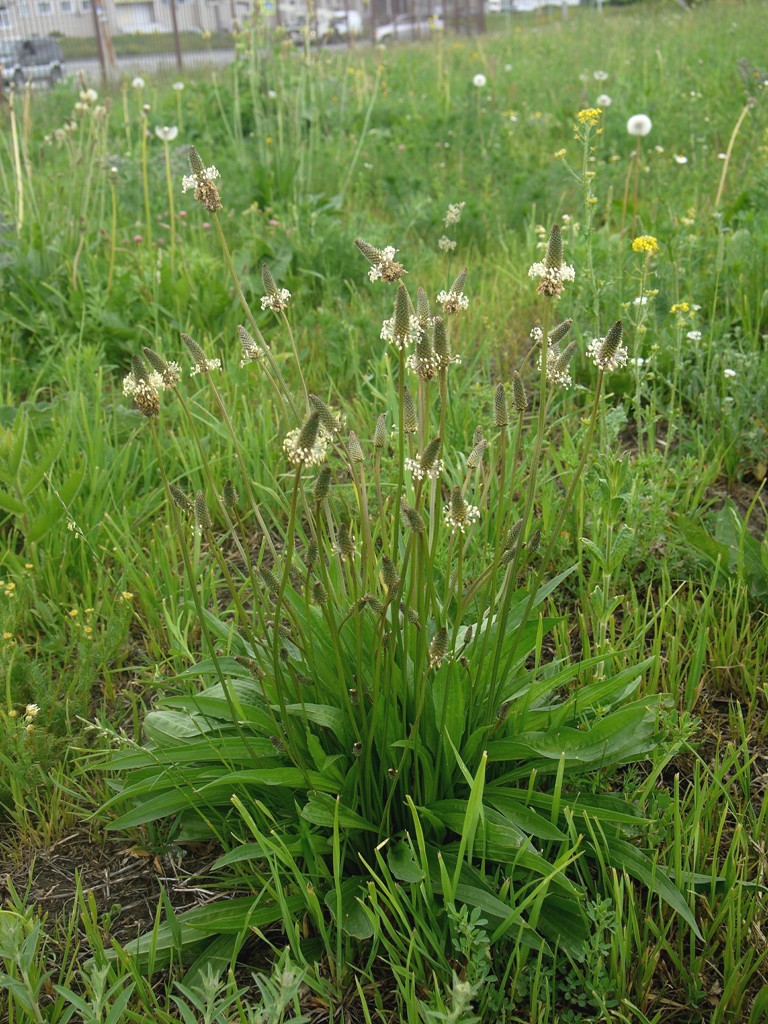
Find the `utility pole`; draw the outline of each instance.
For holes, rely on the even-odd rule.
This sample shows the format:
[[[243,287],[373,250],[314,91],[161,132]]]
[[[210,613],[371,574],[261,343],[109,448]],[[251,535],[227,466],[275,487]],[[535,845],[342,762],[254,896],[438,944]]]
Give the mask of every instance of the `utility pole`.
[[[100,21],[101,6],[97,4],[96,0],[91,0],[91,8],[94,32],[96,41],[101,73],[102,86],[105,87],[108,80],[105,55],[101,32]]]
[[[176,0],[169,0],[169,4],[171,19],[177,68],[180,72],[183,68],[176,9]]]

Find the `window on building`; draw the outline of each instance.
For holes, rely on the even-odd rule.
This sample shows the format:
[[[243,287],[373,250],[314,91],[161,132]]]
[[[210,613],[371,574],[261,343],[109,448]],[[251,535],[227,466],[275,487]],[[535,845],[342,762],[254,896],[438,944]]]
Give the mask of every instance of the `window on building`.
[[[81,0],[81,8],[82,12],[90,12],[92,8],[92,4],[91,0]]]
[[[43,15],[48,15],[52,14],[52,3],[47,0],[38,0],[37,7],[38,14]]]
[[[69,14],[73,13],[73,0],[61,0],[60,5],[60,10],[62,14]]]
[[[18,8],[20,16],[24,17],[28,17],[30,12],[28,3],[24,2],[25,3],[20,3]]]
[[[12,24],[10,16],[10,12],[5,8],[0,7],[0,28],[5,29],[10,29],[12,26]]]

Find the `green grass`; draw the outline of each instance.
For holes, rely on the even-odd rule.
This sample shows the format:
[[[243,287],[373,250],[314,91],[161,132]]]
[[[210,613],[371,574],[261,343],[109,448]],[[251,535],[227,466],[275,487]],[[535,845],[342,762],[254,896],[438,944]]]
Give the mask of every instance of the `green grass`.
[[[0,916],[0,1005],[10,1021],[272,1021],[331,1005],[347,1020],[761,1022],[768,1011],[768,958],[764,941],[768,615],[766,278],[768,103],[759,4],[712,2],[688,14],[671,4],[518,16],[487,37],[437,39],[432,46],[310,54],[246,37],[237,64],[175,90],[160,82],[116,92],[72,116],[76,90],[17,96],[0,111],[0,551],[0,738],[3,871],[14,879]],[[483,509],[458,572],[482,581],[502,538],[503,510],[525,517],[524,538],[541,529],[540,549],[517,557],[522,593],[576,565],[541,605],[541,632],[521,630],[515,680],[543,703],[512,702],[498,731],[475,747],[463,730],[484,705],[459,710],[454,669],[434,672],[419,754],[388,805],[379,795],[394,747],[366,719],[366,699],[340,703],[337,668],[390,681],[407,721],[417,705],[396,686],[397,651],[378,661],[373,612],[356,608],[366,591],[383,601],[378,559],[360,566],[360,591],[327,540],[329,616],[321,620],[277,574],[278,607],[291,619],[298,651],[280,663],[274,592],[246,575],[233,594],[214,555],[218,542],[235,574],[237,549],[215,496],[235,478],[247,527],[237,537],[252,559],[273,567],[253,506],[267,523],[281,556],[303,566],[311,519],[298,508],[296,552],[287,544],[293,475],[281,442],[296,425],[260,364],[241,368],[237,324],[246,322],[210,215],[178,188],[189,143],[221,171],[222,226],[245,297],[302,414],[301,384],[285,322],[260,308],[263,262],[292,297],[287,316],[307,386],[343,415],[364,444],[372,547],[404,554],[376,492],[397,488],[397,441],[378,478],[370,441],[380,412],[397,425],[400,371],[397,351],[378,338],[395,293],[369,279],[353,238],[399,247],[412,300],[421,286],[433,302],[466,264],[469,309],[451,322],[451,344],[463,362],[450,368],[450,402],[422,406],[420,448],[440,428],[447,470],[434,517],[456,483]],[[281,718],[291,761],[316,774],[311,787],[200,789],[201,783],[240,764],[226,730],[259,752],[259,769],[289,770],[280,750],[260,751],[271,732],[214,703],[204,710],[215,756],[183,760],[178,739],[201,690],[217,682],[210,651],[223,650],[225,681],[244,642],[233,622],[267,635],[265,668],[291,691],[290,660],[344,717],[338,740],[322,725],[311,742]],[[99,850],[109,826],[154,874],[183,852],[206,871],[191,919],[170,908],[191,905],[171,890],[132,957],[132,894],[95,895],[74,875],[61,899],[46,901],[44,879],[59,868],[75,835],[78,851]],[[168,481],[192,495],[202,488],[214,516],[210,535],[177,530],[147,422],[120,391],[132,357],[146,345],[183,364],[185,406],[165,395],[156,431]],[[456,548],[435,546],[413,580],[420,628],[403,620],[403,643],[423,659],[439,625],[482,624],[482,589],[455,584]],[[534,840],[551,878],[498,853],[499,777],[511,763],[548,828]],[[529,331],[550,316],[574,318],[573,389],[552,389],[542,430]],[[619,732],[633,714],[624,753],[587,770],[540,756],[546,724]],[[535,403],[525,417],[517,489],[499,489],[503,432],[494,422],[494,389],[519,370]],[[553,224],[560,224],[575,278],[552,313],[527,274]],[[605,377],[593,433],[589,421],[598,374],[585,348],[620,318],[633,364]],[[353,521],[358,547],[365,547],[356,463],[338,469],[326,522]],[[189,378],[183,331],[225,363],[215,382],[235,429],[230,433],[205,374]],[[573,136],[576,114],[605,92],[613,98],[586,144]],[[637,158],[624,123],[638,111],[654,120]],[[478,425],[489,442],[478,469],[466,468]],[[143,803],[162,792],[172,813],[154,819]],[[657,237],[658,255],[632,252],[632,237]],[[518,763],[503,744],[524,735],[531,749]],[[465,651],[476,681],[494,662]],[[465,202],[459,224],[445,228],[447,205]],[[179,125],[167,151],[151,129]],[[246,929],[254,893],[261,893],[255,934]],[[136,801],[103,808],[128,783]],[[358,724],[367,732],[361,759],[352,756]],[[133,748],[146,725],[155,753]],[[639,665],[634,693],[617,693]],[[217,887],[233,890],[229,902],[211,901]],[[444,234],[458,243],[454,254],[437,247]],[[514,916],[503,926],[497,900]]]

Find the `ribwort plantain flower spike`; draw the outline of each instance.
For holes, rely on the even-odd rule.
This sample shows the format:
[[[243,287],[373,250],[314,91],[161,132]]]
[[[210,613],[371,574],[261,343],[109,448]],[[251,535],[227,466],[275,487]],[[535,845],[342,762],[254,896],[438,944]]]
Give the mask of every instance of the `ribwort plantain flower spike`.
[[[481,464],[488,443],[486,439],[480,437],[475,444],[467,458],[466,464],[468,469],[473,469]]]
[[[565,282],[575,280],[575,269],[564,262],[562,236],[558,226],[554,225],[550,235],[544,260],[533,264],[530,268],[528,273],[529,277],[540,277],[540,282],[537,289],[538,294],[548,297],[556,298],[561,295]]]
[[[597,367],[604,371],[612,371],[623,367],[628,361],[628,350],[622,343],[622,320],[617,320],[604,338],[593,339],[587,349],[587,353]]]
[[[399,588],[401,581],[400,575],[394,563],[387,555],[383,555],[381,563],[380,578],[382,585],[386,591],[391,592],[395,591]]]
[[[354,538],[351,532],[351,528],[349,522],[343,522],[338,526],[336,541],[336,550],[342,560],[349,558],[353,558],[356,550]]]
[[[437,315],[434,319],[434,349],[436,358],[440,369],[446,369],[452,364],[459,364],[461,360],[460,356],[455,356],[451,354],[449,341],[444,318]]]
[[[467,276],[467,268],[463,268],[458,275],[448,292],[442,291],[436,296],[436,301],[442,305],[444,313],[448,315],[456,314],[461,310],[467,309],[469,305],[469,299],[463,292]]]
[[[425,523],[419,512],[408,504],[403,497],[400,504],[401,517],[406,526],[415,534],[424,534],[426,527]]]
[[[390,245],[380,249],[357,237],[354,242],[362,254],[371,264],[371,268],[368,273],[371,283],[379,279],[387,283],[391,283],[400,279],[406,272],[402,264],[394,260],[398,250]]]
[[[192,358],[195,365],[190,372],[190,377],[200,373],[207,373],[213,370],[221,370],[221,359],[208,359],[200,345],[187,334],[181,332],[181,337],[187,348]]]
[[[194,509],[193,502],[180,487],[173,484],[169,484],[169,490],[171,497],[174,502],[181,510],[187,514],[193,513]]]
[[[265,357],[265,346],[264,339],[258,331],[258,340],[254,338],[244,326],[238,325],[237,329],[242,351],[242,356],[240,364],[241,369],[251,362],[261,362]]]
[[[502,428],[508,425],[510,421],[507,399],[505,389],[503,383],[499,383],[496,388],[494,399],[494,421],[496,427]]]
[[[341,429],[341,424],[338,418],[334,416],[324,401],[318,396],[314,394],[309,394],[309,401],[314,410],[319,414],[320,423],[322,428],[328,435],[332,436],[339,433]]]
[[[232,480],[228,478],[224,480],[222,498],[225,507],[233,509],[237,506],[239,499],[239,495]]]
[[[190,188],[194,189],[195,198],[208,212],[215,213],[223,209],[217,187],[213,182],[221,176],[214,166],[206,168],[194,146],[189,146],[188,157],[191,174],[182,177],[182,191],[186,192]]]
[[[421,328],[417,339],[415,352],[408,357],[406,361],[407,367],[418,376],[420,380],[427,382],[435,377],[439,373],[440,362],[433,349],[429,334],[425,329]]]
[[[394,306],[394,314],[392,318],[383,322],[380,334],[381,339],[393,345],[401,352],[419,340],[421,334],[418,318],[414,313],[409,295],[404,285],[400,283],[397,290]]]
[[[570,330],[573,324],[573,318],[567,318],[551,330],[548,334],[548,338],[551,345],[557,345],[563,340]]]
[[[348,438],[347,447],[351,463],[359,464],[365,461],[365,456],[358,435],[353,431],[351,431]]]
[[[444,466],[440,454],[442,443],[441,437],[436,437],[427,444],[422,455],[416,459],[409,458],[405,460],[405,466],[413,475],[415,480],[422,480],[426,478],[436,479],[443,470]]]
[[[198,530],[205,532],[211,530],[213,525],[206,501],[202,490],[197,490],[194,501],[194,509],[195,519]]]
[[[417,292],[416,314],[422,331],[427,331],[431,321],[431,316],[430,303],[426,291],[420,287]]]
[[[528,407],[528,399],[525,387],[519,372],[517,370],[513,371],[512,386],[512,391],[513,395],[512,402],[514,408],[519,412],[524,412]]]
[[[410,388],[406,385],[403,390],[403,429],[405,434],[415,434],[418,430],[418,420],[415,402]]]
[[[385,447],[387,442],[386,413],[381,413],[378,417],[373,436],[373,446],[378,449],[381,449]]]
[[[452,492],[450,504],[444,506],[443,512],[446,524],[453,534],[457,529],[463,534],[467,527],[477,522],[480,516],[480,509],[466,502],[459,487],[455,487]]]
[[[261,309],[264,310],[269,308],[276,314],[283,312],[287,307],[291,297],[291,293],[286,288],[278,288],[270,271],[266,264],[263,264],[261,269],[263,285],[266,293],[261,299]]]
[[[316,409],[307,419],[302,427],[290,431],[283,442],[283,448],[290,462],[295,466],[308,466],[317,465],[325,460],[326,452],[326,441],[320,431],[320,414]]]
[[[326,604],[328,600],[328,594],[327,590],[322,582],[318,580],[313,584],[312,593],[313,599],[317,604],[322,605]]]
[[[439,667],[446,655],[448,650],[448,642],[449,640],[447,628],[441,625],[433,636],[429,646],[429,665],[433,668]]]
[[[178,363],[174,362],[168,362],[156,352],[148,347],[144,347],[143,352],[147,361],[152,368],[160,377],[162,381],[162,386],[164,390],[171,390],[176,387],[181,378],[181,369]]]
[[[131,370],[123,381],[123,394],[127,397],[131,397],[137,409],[145,416],[149,418],[158,416],[160,411],[158,391],[163,388],[161,376],[156,371],[149,372],[143,360],[137,355],[133,355],[131,362]]]
[[[313,500],[317,505],[326,500],[329,494],[332,477],[332,472],[330,466],[323,466],[314,482],[313,491]]]

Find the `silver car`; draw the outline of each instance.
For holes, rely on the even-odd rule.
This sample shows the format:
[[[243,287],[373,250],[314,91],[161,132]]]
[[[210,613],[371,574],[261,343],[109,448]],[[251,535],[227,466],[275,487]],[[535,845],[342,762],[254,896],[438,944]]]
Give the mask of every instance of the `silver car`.
[[[398,40],[406,41],[420,38],[425,39],[429,38],[432,32],[443,29],[444,25],[441,14],[436,11],[430,16],[417,16],[405,13],[398,15],[389,23],[377,27],[375,31],[375,42],[383,44]]]
[[[0,67],[2,71],[2,84],[13,83],[18,89],[27,81],[47,80],[50,85],[54,85],[64,77],[64,61],[61,49],[55,39],[49,38],[23,40],[0,40]]]

